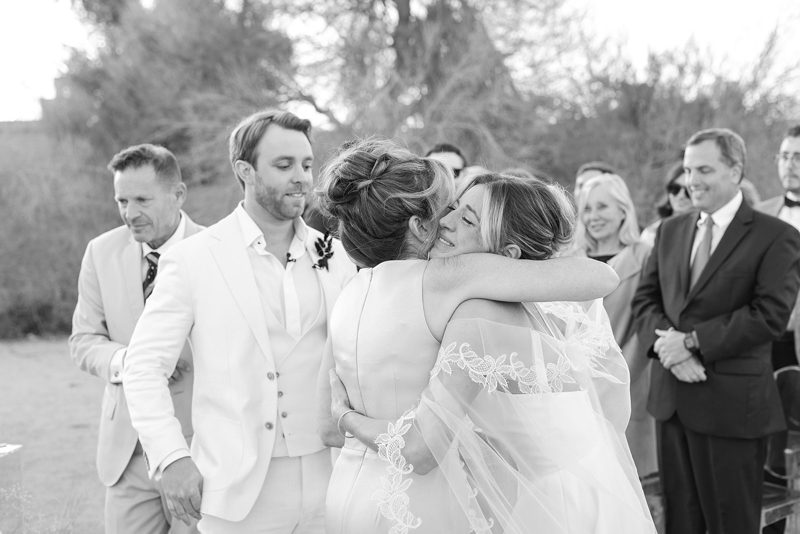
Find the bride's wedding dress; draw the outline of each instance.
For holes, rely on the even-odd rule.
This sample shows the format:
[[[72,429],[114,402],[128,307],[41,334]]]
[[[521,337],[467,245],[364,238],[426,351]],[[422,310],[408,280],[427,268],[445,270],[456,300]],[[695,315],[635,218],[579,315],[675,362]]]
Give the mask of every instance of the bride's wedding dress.
[[[569,303],[528,304],[524,309],[528,325],[510,325],[484,318],[452,320],[440,346],[427,329],[422,309],[421,284],[424,263],[404,261],[385,264],[356,278],[359,290],[348,292],[349,325],[334,313],[331,326],[338,373],[347,388],[353,407],[372,418],[395,420],[379,438],[380,452],[374,453],[354,439],[348,439],[334,470],[328,494],[328,532],[355,533],[460,532],[638,534],[655,532],[623,433],[630,415],[627,367],[615,343],[600,300],[589,308]],[[408,431],[419,433],[439,465],[424,476],[413,472],[404,455]]]

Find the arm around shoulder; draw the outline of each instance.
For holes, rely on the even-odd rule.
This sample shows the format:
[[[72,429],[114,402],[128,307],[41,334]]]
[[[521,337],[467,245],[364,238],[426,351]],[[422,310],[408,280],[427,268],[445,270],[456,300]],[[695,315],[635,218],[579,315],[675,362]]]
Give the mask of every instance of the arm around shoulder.
[[[619,285],[619,278],[613,269],[604,263],[587,258],[571,257],[555,258],[541,261],[517,260],[496,254],[478,253],[448,258],[431,260],[429,267],[432,285],[437,291],[443,293],[451,293],[461,302],[471,299],[483,299],[509,302],[587,301],[606,296]]]

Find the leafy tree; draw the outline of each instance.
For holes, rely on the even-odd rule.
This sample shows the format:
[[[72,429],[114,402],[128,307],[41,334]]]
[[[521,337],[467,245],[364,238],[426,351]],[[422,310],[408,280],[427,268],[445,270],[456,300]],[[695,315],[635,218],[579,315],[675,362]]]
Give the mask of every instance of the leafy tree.
[[[284,85],[284,78],[292,75],[292,43],[281,31],[267,29],[271,14],[266,3],[245,1],[238,10],[229,9],[224,2],[211,0],[158,0],[148,9],[135,0],[116,0],[107,2],[84,0],[83,4],[101,37],[102,43],[95,58],[83,51],[74,51],[65,74],[56,81],[57,97],[44,108],[44,120],[58,132],[78,134],[91,140],[106,161],[113,153],[130,144],[152,142],[166,146],[178,154],[187,154],[193,157],[181,159],[187,174],[205,180],[222,171],[218,159],[226,161],[224,143],[209,152],[210,141],[217,141],[218,130],[226,130],[241,116],[256,109],[285,101],[288,90]]]

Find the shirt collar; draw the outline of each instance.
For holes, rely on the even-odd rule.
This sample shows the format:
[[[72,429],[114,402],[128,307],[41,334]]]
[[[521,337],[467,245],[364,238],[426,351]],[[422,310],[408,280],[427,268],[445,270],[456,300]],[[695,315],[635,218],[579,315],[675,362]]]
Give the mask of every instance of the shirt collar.
[[[260,241],[263,245],[259,248],[264,249],[263,241],[264,235],[250,215],[246,211],[243,206],[243,202],[240,202],[235,211],[238,220],[241,228],[245,247],[255,246],[253,245]],[[295,235],[290,245],[289,252],[294,259],[298,258],[305,254],[305,242],[308,237],[308,228],[300,216],[293,220],[293,227]]]
[[[698,228],[702,225],[709,216],[713,216],[714,225],[725,229],[732,221],[741,206],[743,199],[743,195],[740,189],[735,196],[726,204],[710,215],[704,212],[700,212],[700,218],[697,223]]]
[[[796,202],[800,202],[800,197],[792,192],[790,191],[786,191],[784,196]]]
[[[179,224],[174,232],[165,243],[162,244],[159,248],[155,249],[151,248],[147,243],[142,243],[142,256],[145,257],[151,252],[156,252],[160,255],[164,254],[173,246],[184,238],[186,229],[186,218],[181,210],[180,212],[180,220]]]

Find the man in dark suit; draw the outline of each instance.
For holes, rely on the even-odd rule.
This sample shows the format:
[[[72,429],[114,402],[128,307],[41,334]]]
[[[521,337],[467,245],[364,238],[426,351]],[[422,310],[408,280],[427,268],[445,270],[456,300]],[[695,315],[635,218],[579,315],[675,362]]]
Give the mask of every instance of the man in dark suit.
[[[776,160],[778,174],[784,193],[756,204],[755,209],[776,217],[790,224],[800,231],[800,124],[790,128],[782,142]],[[786,334],[772,344],[772,360],[775,370],[791,365],[798,365],[800,358],[800,331],[798,323],[800,319],[800,299],[796,303]]]
[[[658,231],[654,248],[632,303],[638,335],[654,361],[648,407],[657,421],[660,470],[665,497],[667,534],[756,534],[759,529],[766,436],[786,428],[770,361],[770,343],[784,333],[800,283],[800,233],[785,222],[753,210],[743,201],[739,186],[745,170],[745,146],[741,137],[726,128],[700,131],[688,141],[683,163],[694,206],[701,211],[666,219]]]

